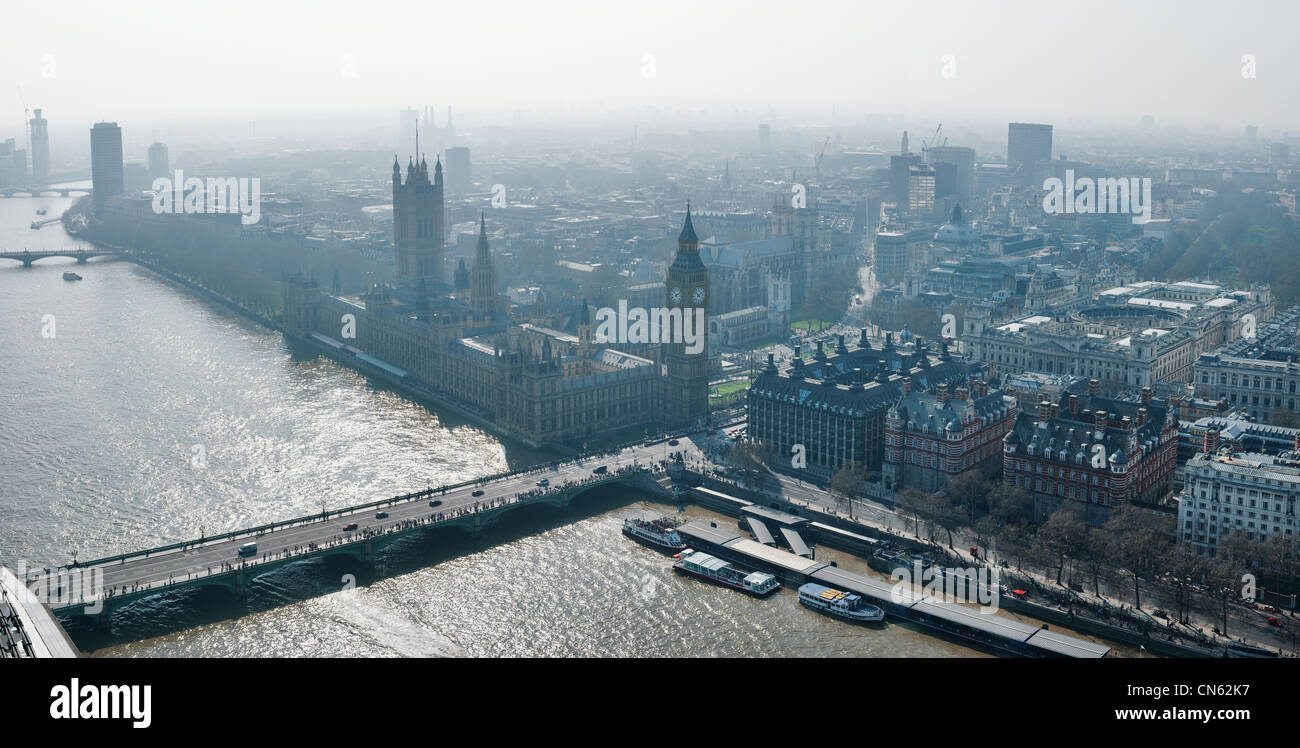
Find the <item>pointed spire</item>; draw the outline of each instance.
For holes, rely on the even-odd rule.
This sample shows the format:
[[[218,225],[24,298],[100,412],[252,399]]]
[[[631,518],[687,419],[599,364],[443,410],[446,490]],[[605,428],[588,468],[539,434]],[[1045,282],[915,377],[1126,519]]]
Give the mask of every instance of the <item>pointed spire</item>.
[[[590,325],[590,316],[587,300],[584,298],[581,303],[581,311],[579,323],[581,325]]]
[[[691,214],[690,202],[688,198],[687,203],[686,217],[679,239],[679,243],[697,243],[698,241],[693,225]]]

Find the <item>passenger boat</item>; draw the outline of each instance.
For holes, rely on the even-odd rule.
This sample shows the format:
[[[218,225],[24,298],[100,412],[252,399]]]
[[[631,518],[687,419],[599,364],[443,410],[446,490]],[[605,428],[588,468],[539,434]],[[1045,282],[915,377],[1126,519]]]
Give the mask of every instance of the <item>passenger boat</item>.
[[[759,597],[765,597],[778,589],[780,584],[773,575],[763,572],[746,573],[720,559],[705,553],[689,549],[677,555],[678,559],[673,566],[675,571]]]
[[[1247,644],[1240,642],[1231,642],[1227,645],[1225,653],[1227,657],[1240,658],[1275,658],[1279,657],[1278,652],[1263,647]]]
[[[880,622],[884,620],[884,611],[879,607],[869,603],[860,595],[831,588],[816,583],[808,582],[799,588],[799,602],[812,609],[855,622]]]
[[[80,275],[74,272],[70,271],[66,271],[61,275],[65,281],[78,281],[84,279]]]
[[[623,528],[623,534],[642,543],[662,551],[676,552],[684,550],[686,546],[681,540],[676,530],[678,523],[670,518],[660,518],[652,520],[636,519],[624,519]]]

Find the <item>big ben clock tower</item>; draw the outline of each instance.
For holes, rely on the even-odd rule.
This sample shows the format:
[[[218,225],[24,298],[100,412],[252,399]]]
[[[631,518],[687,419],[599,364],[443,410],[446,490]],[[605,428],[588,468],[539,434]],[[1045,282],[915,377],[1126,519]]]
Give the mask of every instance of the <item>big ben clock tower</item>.
[[[666,285],[666,300],[668,309],[681,309],[682,327],[665,346],[664,359],[666,369],[665,416],[669,426],[679,427],[708,422],[709,359],[707,337],[707,309],[709,289],[707,269],[699,255],[698,240],[693,227],[688,202],[685,222],[678,240],[677,254],[667,272]]]

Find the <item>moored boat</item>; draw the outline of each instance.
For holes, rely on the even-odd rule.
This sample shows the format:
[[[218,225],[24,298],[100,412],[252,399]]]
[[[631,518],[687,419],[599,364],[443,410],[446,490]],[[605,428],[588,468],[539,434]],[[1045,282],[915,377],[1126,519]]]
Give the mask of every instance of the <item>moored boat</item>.
[[[883,609],[868,602],[860,595],[839,590],[810,582],[799,587],[799,602],[812,609],[855,622],[879,622],[884,620],[884,613]]]
[[[661,518],[650,520],[633,518],[624,520],[623,527],[623,534],[637,541],[663,551],[677,552],[683,550],[687,547],[681,540],[676,530],[678,523],[670,518]]]
[[[1273,650],[1263,647],[1247,644],[1240,642],[1230,642],[1226,648],[1226,656],[1236,658],[1275,658],[1279,657],[1279,653]]]
[[[62,276],[65,281],[78,281],[84,279],[80,275],[74,272],[70,271],[65,271]]]
[[[678,559],[673,566],[673,570],[707,581],[760,597],[765,597],[778,589],[780,584],[773,575],[763,572],[745,572],[720,559],[705,553],[688,549],[678,555]]]

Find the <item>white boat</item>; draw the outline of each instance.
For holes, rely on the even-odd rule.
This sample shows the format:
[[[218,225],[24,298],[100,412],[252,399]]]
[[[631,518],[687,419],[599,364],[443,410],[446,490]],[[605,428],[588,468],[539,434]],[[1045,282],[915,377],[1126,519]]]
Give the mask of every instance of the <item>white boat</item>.
[[[780,584],[772,574],[756,571],[747,573],[718,558],[702,552],[687,549],[678,555],[680,559],[673,564],[674,570],[707,581],[760,597],[767,596],[779,588]]]
[[[623,533],[629,537],[660,550],[674,552],[680,551],[686,548],[676,530],[677,522],[668,518],[661,518],[653,520],[646,520],[633,518],[624,520]]]
[[[810,582],[799,587],[799,602],[807,607],[839,617],[858,622],[879,622],[884,620],[884,611],[879,607],[869,603],[860,595],[839,590]]]

